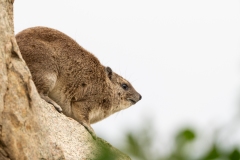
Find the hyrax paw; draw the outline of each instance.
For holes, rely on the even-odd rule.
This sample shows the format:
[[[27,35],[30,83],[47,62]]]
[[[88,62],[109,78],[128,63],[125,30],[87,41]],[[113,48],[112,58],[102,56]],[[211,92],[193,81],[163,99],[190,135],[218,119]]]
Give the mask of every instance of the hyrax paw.
[[[54,105],[55,109],[60,113],[62,112],[62,108],[58,105]]]

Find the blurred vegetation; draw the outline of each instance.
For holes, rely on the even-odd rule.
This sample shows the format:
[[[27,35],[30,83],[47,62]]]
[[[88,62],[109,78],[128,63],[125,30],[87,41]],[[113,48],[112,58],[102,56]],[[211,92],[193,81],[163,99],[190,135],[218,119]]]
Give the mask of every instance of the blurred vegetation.
[[[98,148],[99,146],[100,152],[99,150],[100,155],[96,156],[94,160],[115,160],[122,159],[122,153],[119,153],[120,151],[112,147],[109,143],[104,140],[100,138],[97,138],[96,140]],[[127,157],[129,158],[128,155]]]
[[[240,160],[240,153],[238,148],[234,148],[226,151],[221,149],[225,147],[223,147],[215,142],[217,140],[213,140],[212,144],[206,152],[200,156],[196,158],[192,157],[194,151],[191,147],[191,143],[192,145],[197,139],[197,135],[193,129],[187,128],[180,130],[176,135],[174,141],[174,146],[170,154],[164,157],[160,155],[155,150],[154,154],[152,150],[154,142],[154,136],[151,135],[151,129],[147,128],[149,129],[142,129],[136,132],[130,132],[126,135],[125,140],[125,145],[126,146],[122,147],[122,151],[131,156],[133,160]]]
[[[193,145],[198,139],[197,134],[194,129],[188,128],[182,129],[175,134],[174,141],[172,149],[170,153],[164,156],[159,153],[159,149],[154,149],[154,144],[156,144],[156,135],[154,135],[154,128],[148,125],[147,128],[141,128],[136,131],[128,132],[125,136],[125,140],[122,147],[117,147],[132,158],[132,160],[240,160],[240,151],[239,149],[240,145],[240,141],[238,147],[232,147],[224,150],[223,144],[217,142],[217,135],[220,131],[216,131],[216,136],[215,134],[209,144],[211,145],[204,149],[204,153],[198,156],[194,155],[196,152],[196,147],[194,150]],[[118,159],[116,155],[112,154],[110,151],[103,147],[102,155],[97,160],[111,160]],[[203,143],[210,141],[206,139]]]
[[[95,158],[94,160],[117,160],[118,159],[118,155],[110,150],[108,149],[110,148],[103,147],[100,152],[102,154],[100,156]]]

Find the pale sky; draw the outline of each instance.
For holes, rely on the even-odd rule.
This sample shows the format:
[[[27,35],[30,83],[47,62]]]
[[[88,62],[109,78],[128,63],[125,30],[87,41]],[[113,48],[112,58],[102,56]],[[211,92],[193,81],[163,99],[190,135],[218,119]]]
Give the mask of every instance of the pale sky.
[[[128,109],[115,114],[108,118],[92,126],[97,134],[113,144],[117,144],[119,139],[129,129],[133,130],[143,126],[146,118],[150,118],[156,129],[156,135],[162,145],[161,150],[168,149],[168,139],[172,137],[178,129],[184,126],[193,126],[204,134],[208,134],[212,129],[225,125],[239,112],[240,90],[240,0],[147,0],[123,0],[119,1],[105,0],[86,1],[80,0],[17,0],[14,4],[14,12],[15,34],[28,27],[39,26],[46,26],[60,30],[74,39],[86,49],[96,55],[103,65],[109,66],[117,73],[128,79],[143,98],[140,102]]]

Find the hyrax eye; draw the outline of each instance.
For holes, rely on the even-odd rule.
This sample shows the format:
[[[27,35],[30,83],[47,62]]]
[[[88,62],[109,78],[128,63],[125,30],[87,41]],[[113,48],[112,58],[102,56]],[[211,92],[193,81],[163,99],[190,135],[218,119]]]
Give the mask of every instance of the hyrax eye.
[[[126,84],[122,84],[121,87],[125,90],[129,89],[128,88],[128,85]]]

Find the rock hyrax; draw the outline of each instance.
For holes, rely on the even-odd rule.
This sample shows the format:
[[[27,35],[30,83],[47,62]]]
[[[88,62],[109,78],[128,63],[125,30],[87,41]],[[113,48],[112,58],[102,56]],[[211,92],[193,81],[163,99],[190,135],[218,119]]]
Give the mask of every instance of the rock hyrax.
[[[35,27],[24,30],[16,35],[16,39],[22,55],[30,70],[35,84],[41,97],[49,103],[51,103],[57,110],[74,119],[86,127],[87,130],[95,137],[94,132],[90,125],[103,119],[116,112],[129,107],[137,102],[141,99],[141,95],[137,92],[135,90],[129,82],[111,70],[111,68],[103,66],[95,56],[80,46],[71,38],[59,31],[44,27]]]

